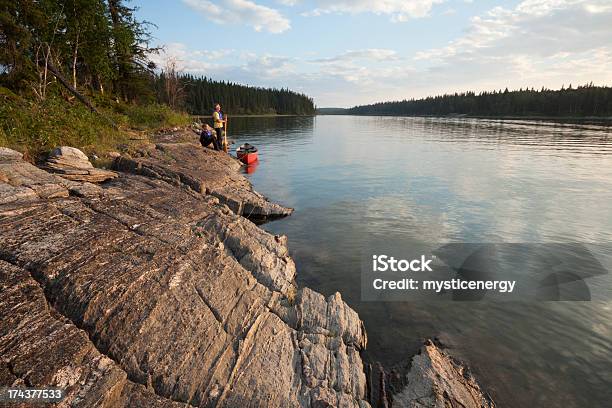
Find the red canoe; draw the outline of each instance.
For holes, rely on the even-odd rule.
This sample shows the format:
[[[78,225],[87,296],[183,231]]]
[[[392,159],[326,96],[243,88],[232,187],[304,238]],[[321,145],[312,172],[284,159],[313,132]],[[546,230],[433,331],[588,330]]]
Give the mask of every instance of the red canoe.
[[[258,152],[257,148],[247,143],[239,147],[236,152],[237,154],[237,158],[244,163],[248,165],[254,163],[258,161]]]

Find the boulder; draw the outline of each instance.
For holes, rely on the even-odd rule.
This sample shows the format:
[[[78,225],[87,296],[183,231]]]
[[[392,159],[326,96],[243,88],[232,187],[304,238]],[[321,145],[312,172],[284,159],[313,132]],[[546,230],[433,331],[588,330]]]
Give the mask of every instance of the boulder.
[[[7,148],[2,147],[0,150],[0,203],[18,202],[41,199],[64,197],[69,195],[70,182],[40,169],[27,162],[23,161],[21,153]]]
[[[71,147],[63,146],[54,149],[50,154],[44,166],[45,169],[53,173],[57,173],[64,178],[75,181],[82,181],[94,183],[99,183],[117,177],[117,173],[107,170],[95,168],[84,153],[78,149]]]
[[[50,154],[47,161],[50,163],[56,164],[60,166],[76,168],[93,168],[93,166],[90,162],[88,156],[80,150],[73,147],[63,146],[55,148]]]
[[[494,408],[495,404],[490,397],[482,391],[476,380],[466,367],[454,359],[445,350],[428,340],[417,355],[413,357],[409,371],[405,376],[405,387],[398,393],[393,395],[393,402],[392,407],[411,408],[440,408],[453,407],[476,408]]]
[[[22,153],[16,151],[5,147],[0,147],[0,162],[4,161],[8,161],[21,160],[23,157]]]

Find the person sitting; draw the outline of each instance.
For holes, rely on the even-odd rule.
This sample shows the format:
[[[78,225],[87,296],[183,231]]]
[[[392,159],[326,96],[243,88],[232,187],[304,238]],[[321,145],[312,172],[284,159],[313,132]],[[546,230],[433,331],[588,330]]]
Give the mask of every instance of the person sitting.
[[[200,142],[203,147],[207,147],[212,143],[214,150],[221,150],[220,144],[215,133],[213,128],[211,128],[208,124],[204,124],[200,133]]]

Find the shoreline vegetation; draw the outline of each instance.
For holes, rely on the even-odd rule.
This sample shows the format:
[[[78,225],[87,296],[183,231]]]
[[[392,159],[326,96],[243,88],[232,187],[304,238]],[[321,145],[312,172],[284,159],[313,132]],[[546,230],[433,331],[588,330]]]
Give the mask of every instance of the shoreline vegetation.
[[[347,108],[319,108],[317,114],[336,115],[394,116],[439,117],[458,117],[503,119],[562,120],[599,120],[608,121],[612,119],[612,87],[592,85],[592,83],[574,88],[570,85],[557,90],[543,88],[539,90],[531,89],[485,91],[480,93],[470,92],[448,94],[418,99],[384,102]]]
[[[134,142],[146,140],[148,133],[191,124],[193,114],[207,116],[211,114],[214,103],[219,102],[228,114],[295,115],[314,115],[314,103],[308,96],[285,89],[274,89],[248,86],[184,74],[178,70],[176,61],[168,59],[163,67],[157,66],[150,57],[162,50],[151,45],[150,23],[139,21],[125,0],[81,2],[73,1],[66,3],[49,0],[36,2],[9,2],[0,13],[2,46],[0,54],[0,145],[19,151],[31,162],[43,160],[47,152],[58,146],[69,145],[97,155],[110,151],[129,151]]]

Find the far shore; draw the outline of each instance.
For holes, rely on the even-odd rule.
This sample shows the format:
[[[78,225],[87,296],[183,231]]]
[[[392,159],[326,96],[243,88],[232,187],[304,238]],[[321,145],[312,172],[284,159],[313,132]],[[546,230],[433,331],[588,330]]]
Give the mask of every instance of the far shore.
[[[563,116],[502,116],[504,115],[494,116],[464,115],[465,114],[447,115],[413,115],[391,114],[362,114],[340,113],[318,113],[317,116],[374,116],[397,117],[431,118],[450,119],[480,119],[503,120],[537,120],[560,121],[600,122],[612,122],[612,116],[605,117],[591,116],[585,117]]]
[[[431,118],[450,119],[479,119],[502,120],[536,120],[559,121],[597,122],[603,122],[607,123],[612,122],[612,116],[605,117],[591,116],[582,117],[570,116],[540,116],[536,115],[530,116],[515,116],[493,115],[489,116],[477,115],[455,114],[445,115],[416,115],[394,114],[355,114],[339,112],[337,113],[318,113],[311,115],[283,114],[227,114],[228,117],[237,118],[260,118],[283,117],[302,117],[325,116],[373,116],[396,117]],[[208,118],[208,115],[190,115],[194,118]]]

